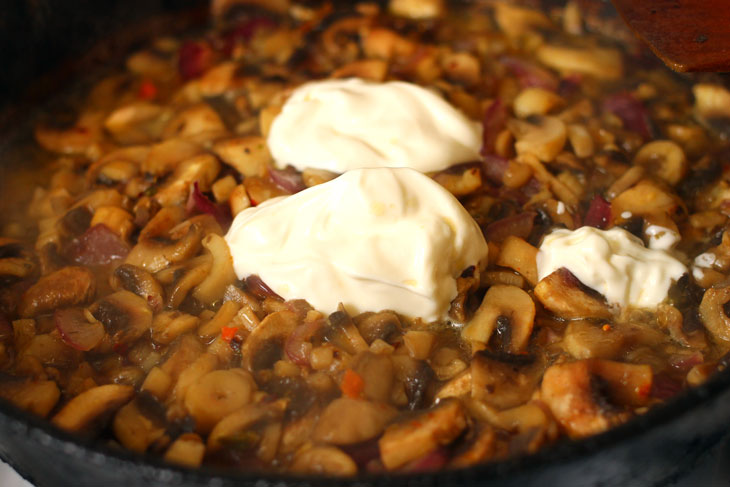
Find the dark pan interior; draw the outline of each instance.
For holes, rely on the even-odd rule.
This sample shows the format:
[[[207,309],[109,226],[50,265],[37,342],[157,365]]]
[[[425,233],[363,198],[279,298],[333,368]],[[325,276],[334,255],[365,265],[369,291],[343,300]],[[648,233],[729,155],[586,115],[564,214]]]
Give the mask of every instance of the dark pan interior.
[[[457,471],[447,471],[434,474],[367,476],[354,479],[297,478],[205,469],[191,470],[167,465],[156,459],[134,454],[56,430],[45,421],[20,411],[0,399],[0,456],[38,487],[91,486],[252,486],[256,487],[326,485],[438,486],[611,485],[665,485],[691,468],[725,436],[730,420],[730,370],[718,374],[706,384],[690,391],[607,433],[580,441],[559,443],[534,455]],[[118,62],[124,52],[155,32],[176,30],[203,21],[205,0],[79,0],[71,3],[60,0],[18,0],[5,6],[0,17],[0,50],[5,64],[0,86],[0,180],[7,181],[12,162],[19,157],[10,150],[16,142],[28,137],[28,129],[35,115],[58,95],[59,89],[79,74],[93,68],[103,70]]]

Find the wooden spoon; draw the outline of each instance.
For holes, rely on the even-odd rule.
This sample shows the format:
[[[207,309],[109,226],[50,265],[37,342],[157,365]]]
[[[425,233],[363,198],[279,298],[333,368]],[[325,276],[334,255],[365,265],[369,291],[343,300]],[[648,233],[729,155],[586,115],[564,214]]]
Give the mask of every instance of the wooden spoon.
[[[730,1],[726,0],[612,0],[613,4],[626,22],[635,32],[669,67],[680,72],[713,71],[730,72]]]

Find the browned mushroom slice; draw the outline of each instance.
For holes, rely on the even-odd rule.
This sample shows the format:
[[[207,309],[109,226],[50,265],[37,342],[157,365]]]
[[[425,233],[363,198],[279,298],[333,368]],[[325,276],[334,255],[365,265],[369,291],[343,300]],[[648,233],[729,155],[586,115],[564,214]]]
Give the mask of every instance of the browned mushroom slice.
[[[361,335],[368,345],[372,344],[377,338],[389,343],[401,336],[402,332],[402,328],[400,320],[394,312],[388,311],[383,311],[376,313],[363,313],[353,318],[353,320]]]
[[[618,357],[624,348],[627,336],[619,326],[607,326],[587,320],[576,320],[570,322],[566,327],[563,338],[564,349],[577,359],[598,358],[604,358],[608,359]]]
[[[49,380],[40,380],[36,381],[18,382],[3,383],[0,389],[0,396],[6,399],[19,408],[25,410],[42,417],[46,417],[55,406],[60,398],[60,391],[57,384],[53,381]]]
[[[89,308],[94,317],[102,323],[115,344],[131,344],[149,330],[152,324],[152,312],[146,299],[126,290],[122,290],[107,296],[96,302]]]
[[[254,371],[272,368],[275,362],[283,358],[284,354],[284,346],[288,337],[293,333],[299,323],[296,313],[286,310],[269,314],[251,333],[241,347],[242,365],[250,371]]]
[[[597,434],[625,421],[632,415],[628,407],[646,403],[652,385],[652,375],[650,367],[646,365],[635,365],[603,360],[582,360],[574,362],[554,365],[547,369],[544,375],[541,389],[543,401],[547,404],[557,420],[571,437],[582,437]]]
[[[331,402],[322,413],[313,433],[312,437],[315,441],[343,445],[357,443],[377,437],[384,429],[386,424],[396,415],[397,411],[387,404],[371,402],[369,401],[342,397]]]
[[[325,341],[329,342],[348,353],[354,355],[368,350],[368,346],[358,330],[349,314],[340,305],[340,309],[328,316],[327,322],[327,326],[323,329]]]
[[[77,432],[84,430],[90,426],[96,421],[101,419],[132,399],[135,390],[130,386],[110,384],[95,387],[79,394],[66,404],[52,419],[53,424],[65,430]]]
[[[408,420],[394,424],[388,427],[379,441],[381,459],[387,470],[394,470],[415,459],[419,458],[441,446],[449,444],[459,436],[466,427],[466,417],[464,409],[460,401],[453,399],[446,399],[434,407]]]
[[[80,267],[66,267],[43,277],[23,294],[18,311],[21,317],[27,318],[52,311],[59,308],[84,304],[92,299],[96,291],[96,282],[92,273],[87,269]]]
[[[196,430],[201,433],[208,433],[223,418],[242,407],[250,402],[252,396],[256,389],[256,384],[249,373],[240,369],[228,369],[209,372],[188,388],[185,394],[184,403],[186,408],[195,420],[196,424]]]
[[[730,342],[730,317],[727,316],[725,305],[730,299],[730,287],[706,289],[699,307],[700,316],[705,327],[711,334],[714,338],[724,342]]]
[[[545,307],[560,317],[565,319],[586,318],[611,318],[611,311],[604,300],[594,296],[582,288],[583,286],[574,275],[566,269],[561,268],[541,280],[534,289],[534,294]]]
[[[165,433],[165,429],[164,425],[160,419],[144,413],[135,399],[122,407],[115,415],[112,424],[113,431],[115,436],[124,447],[136,452],[143,453],[156,441],[160,439]]]
[[[294,472],[302,474],[315,474],[337,476],[351,476],[357,474],[357,465],[348,455],[338,448],[331,446],[317,446],[298,451],[290,465],[290,469]]]
[[[278,420],[282,417],[286,408],[286,402],[281,400],[270,403],[253,403],[245,405],[238,410],[228,415],[218,422],[213,429],[208,437],[207,446],[210,451],[215,451],[230,445],[233,446],[237,443],[243,441],[251,441],[256,442],[261,438],[253,438],[252,435],[245,435],[246,430],[250,427],[265,421]]]
[[[188,228],[187,233],[176,242],[170,243],[160,240],[145,240],[138,243],[128,254],[125,263],[141,267],[150,272],[156,272],[167,267],[172,264],[181,262],[193,256],[199,251],[203,235],[203,231],[200,225],[194,224]]]
[[[165,453],[164,458],[168,462],[192,468],[200,466],[202,462],[205,452],[205,445],[200,436],[194,433],[186,433],[177,438],[170,446]]]
[[[115,269],[114,276],[123,288],[141,297],[147,301],[153,311],[160,311],[164,302],[164,292],[162,287],[158,281],[148,272],[142,268],[128,264],[123,264]]]
[[[493,332],[497,331],[502,345],[502,349],[516,354],[524,351],[532,332],[535,313],[535,305],[531,297],[523,290],[515,286],[501,285],[493,285],[487,292],[480,306],[471,320],[463,330],[462,334],[464,338],[478,344],[485,345],[489,342]]]
[[[531,396],[540,379],[540,366],[528,356],[481,351],[474,355],[471,366],[471,374],[472,382],[471,387],[472,397],[481,400],[494,407],[501,409],[512,407],[526,402]]]

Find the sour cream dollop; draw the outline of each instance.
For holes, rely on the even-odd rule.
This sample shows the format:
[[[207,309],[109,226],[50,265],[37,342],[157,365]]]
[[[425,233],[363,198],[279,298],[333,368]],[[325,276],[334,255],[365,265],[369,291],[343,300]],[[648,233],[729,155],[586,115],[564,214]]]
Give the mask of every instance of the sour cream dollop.
[[[573,231],[567,230],[557,230],[545,236],[537,256],[538,279],[542,279],[561,267],[565,267],[579,279],[582,283],[604,295],[609,303],[625,306],[630,305],[643,308],[655,307],[666,298],[671,283],[677,280],[687,271],[687,267],[669,254],[666,250],[645,248],[642,241],[623,229],[615,228],[604,230],[586,226]]]
[[[455,164],[479,159],[482,137],[481,124],[472,121],[434,92],[414,84],[400,81],[377,83],[354,79],[318,81],[307,83],[297,88],[284,104],[281,112],[272,123],[267,141],[271,154],[279,168],[291,165],[300,170],[307,168],[318,168],[340,173],[357,168],[378,167],[408,167],[424,172],[441,170]]]
[[[456,279],[465,269],[486,259],[488,248],[480,228],[455,197],[430,178],[412,169],[374,168],[350,171],[329,182],[305,190],[291,196],[275,198],[238,214],[225,238],[231,250],[236,274],[241,279],[255,273],[277,293],[286,299],[303,298],[321,312],[334,312],[341,301],[350,313],[390,309],[411,317],[420,317],[429,321],[446,318],[450,303],[457,294]]]

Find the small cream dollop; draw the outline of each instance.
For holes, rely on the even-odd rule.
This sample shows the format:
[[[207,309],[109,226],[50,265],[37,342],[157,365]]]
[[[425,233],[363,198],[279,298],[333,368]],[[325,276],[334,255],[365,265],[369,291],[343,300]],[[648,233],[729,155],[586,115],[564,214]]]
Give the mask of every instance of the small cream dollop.
[[[457,294],[456,279],[465,269],[486,259],[488,247],[478,225],[454,196],[430,178],[412,169],[373,168],[350,171],[329,182],[305,190],[291,196],[272,199],[238,214],[225,238],[231,250],[236,274],[240,279],[255,273],[277,293],[286,299],[303,298],[322,312],[334,312],[341,301],[350,313],[390,309],[411,317],[420,317],[430,321],[446,318],[450,303]]]
[[[646,248],[642,241],[623,229],[617,228],[606,230],[585,226],[573,231],[567,230],[557,230],[545,236],[537,256],[538,278],[542,279],[561,267],[565,267],[587,286],[604,295],[609,303],[625,306],[630,305],[643,308],[655,307],[666,298],[671,283],[679,279],[687,271],[687,267],[664,250]]]
[[[441,170],[458,163],[478,160],[482,140],[481,125],[470,120],[436,93],[411,83],[397,81],[378,83],[353,78],[344,80],[330,80],[310,82],[295,89],[272,124],[267,140],[268,147],[278,167],[293,166],[298,169],[317,168],[339,173],[358,168],[375,167],[408,167],[424,172]]]
[[[678,244],[682,237],[675,231],[671,229],[657,225],[650,225],[645,229],[645,234],[648,239],[648,246],[650,249],[667,250],[671,250]]]

